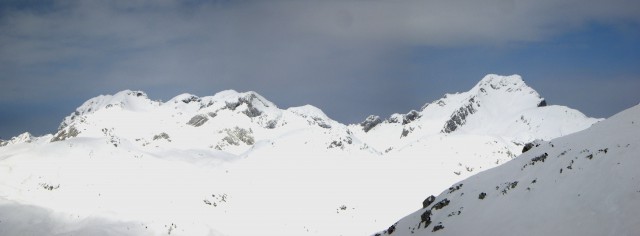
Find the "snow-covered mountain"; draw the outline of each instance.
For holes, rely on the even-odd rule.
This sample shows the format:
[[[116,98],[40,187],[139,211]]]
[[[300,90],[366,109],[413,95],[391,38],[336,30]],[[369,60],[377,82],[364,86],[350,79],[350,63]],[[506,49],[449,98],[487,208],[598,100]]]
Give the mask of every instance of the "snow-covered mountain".
[[[360,124],[345,125],[331,119],[319,109],[310,105],[282,109],[255,92],[222,91],[212,96],[200,97],[183,93],[166,102],[152,101],[144,92],[127,90],[111,95],[103,95],[90,99],[63,120],[56,133],[37,137],[25,134],[0,143],[0,235],[28,234],[47,235],[91,234],[146,235],[168,234],[203,235],[252,235],[265,233],[279,235],[362,235],[376,231],[415,209],[416,202],[482,170],[489,169],[509,161],[521,152],[526,144],[534,141],[538,143],[585,129],[599,120],[563,106],[550,106],[518,76],[487,75],[468,92],[451,94],[404,115],[396,114],[385,120],[373,115]]]
[[[526,152],[513,160],[498,167],[478,174],[455,184],[441,193],[437,197],[431,196],[424,200],[422,208],[405,217],[385,230],[374,235],[458,235],[640,235],[640,218],[636,217],[640,209],[640,172],[636,171],[640,164],[640,134],[640,105],[637,105],[599,123],[586,130],[545,142],[539,142]]]
[[[503,76],[491,74],[486,76],[468,92],[452,94],[447,94],[442,98],[423,106],[420,111],[413,110],[405,114],[395,114],[383,121],[378,116],[370,116],[360,124],[362,132],[356,132],[367,143],[380,150],[392,150],[396,148],[402,148],[408,144],[424,137],[439,134],[461,134],[484,135],[503,138],[518,144],[523,144],[538,139],[548,140],[554,138],[589,127],[595,120],[586,118],[583,114],[576,110],[557,105],[547,106],[547,102],[534,90],[526,85],[519,75]],[[391,143],[389,138],[390,134],[396,137]],[[359,130],[352,126],[352,130]]]

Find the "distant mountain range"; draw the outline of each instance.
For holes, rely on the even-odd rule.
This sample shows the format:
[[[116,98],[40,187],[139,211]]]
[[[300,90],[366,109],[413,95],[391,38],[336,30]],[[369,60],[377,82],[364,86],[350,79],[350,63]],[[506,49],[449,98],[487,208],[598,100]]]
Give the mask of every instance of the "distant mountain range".
[[[88,100],[63,120],[57,133],[36,137],[26,133],[0,143],[0,234],[70,235],[75,234],[108,235],[151,235],[166,234],[189,235],[367,235],[386,227],[416,208],[426,196],[433,195],[478,172],[509,163],[477,176],[487,175],[525,161],[548,145],[550,140],[589,128],[601,119],[589,118],[576,110],[562,106],[550,105],[518,76],[487,75],[469,91],[445,96],[416,110],[384,119],[371,115],[359,124],[345,125],[331,119],[319,109],[310,105],[282,109],[255,92],[222,91],[212,96],[201,97],[183,93],[166,102],[151,101],[144,92],[127,90],[111,95],[102,95]],[[388,230],[379,234],[429,232],[440,223],[445,228],[436,232],[463,232],[448,229],[455,224],[441,218],[438,210],[432,210],[432,221],[426,229],[420,219],[423,209],[398,222],[397,231]],[[465,184],[454,191],[469,192],[463,197],[436,196],[435,205],[447,198],[460,214],[459,218],[476,211],[466,199],[472,197]],[[486,202],[494,201],[501,192],[523,186],[523,180],[510,170],[504,173],[520,185],[498,184],[498,192],[476,189],[486,194]],[[534,162],[526,170],[547,167]],[[548,150],[546,162],[556,155],[555,151]],[[533,149],[513,161],[527,147]],[[498,179],[481,180],[492,184]],[[591,148],[589,154],[600,155]],[[582,147],[578,141],[569,144]]]

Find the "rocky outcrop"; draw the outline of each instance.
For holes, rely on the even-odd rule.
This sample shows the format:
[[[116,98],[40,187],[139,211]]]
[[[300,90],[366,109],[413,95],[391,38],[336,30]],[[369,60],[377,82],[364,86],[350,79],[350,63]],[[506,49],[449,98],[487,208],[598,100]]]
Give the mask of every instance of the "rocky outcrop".
[[[80,133],[74,126],[70,126],[66,128],[64,128],[62,129],[57,132],[51,140],[51,142],[54,142],[66,140],[70,138],[78,136]]]
[[[445,125],[442,130],[441,133],[450,133],[454,131],[466,123],[466,120],[468,116],[476,112],[475,108],[474,108],[472,103],[470,103],[466,105],[462,107],[461,107],[452,114],[450,118],[445,124]]]
[[[379,116],[371,115],[365,119],[366,120],[360,123],[360,125],[366,133],[377,125],[381,123],[382,121]]]
[[[199,114],[191,118],[187,124],[192,126],[197,127],[201,126],[209,120],[209,119],[207,115]]]

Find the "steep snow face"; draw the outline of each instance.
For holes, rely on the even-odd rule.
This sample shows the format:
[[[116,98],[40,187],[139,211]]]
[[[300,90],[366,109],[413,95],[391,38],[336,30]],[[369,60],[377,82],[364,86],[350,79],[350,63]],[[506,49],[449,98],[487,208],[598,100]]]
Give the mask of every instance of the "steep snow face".
[[[476,175],[453,185],[435,198],[427,198],[423,204],[423,208],[405,217],[377,235],[545,235],[640,235],[640,218],[636,217],[640,209],[640,186],[638,185],[640,160],[637,154],[640,149],[640,104],[592,126],[589,129],[539,144],[515,159],[503,165]]]
[[[534,90],[526,85],[520,76],[516,75],[506,76],[491,74],[486,76],[468,92],[452,94],[447,94],[442,98],[427,104],[419,111],[411,111],[405,115],[395,114],[383,122],[379,117],[372,116],[360,124],[349,126],[356,136],[378,150],[399,149],[424,137],[441,134],[461,134],[488,135],[505,139],[519,144],[523,144],[538,139],[547,140],[587,128],[599,119],[588,118],[578,111],[562,106],[548,106],[545,100]],[[386,136],[393,136],[398,137],[390,143]]]

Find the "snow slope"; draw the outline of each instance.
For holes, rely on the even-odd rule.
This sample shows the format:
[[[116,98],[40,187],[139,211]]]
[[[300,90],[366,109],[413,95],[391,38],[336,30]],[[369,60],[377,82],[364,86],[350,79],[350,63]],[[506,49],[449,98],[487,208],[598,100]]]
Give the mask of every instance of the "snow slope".
[[[36,137],[26,134],[0,143],[0,211],[0,234],[64,235],[80,234],[103,235],[253,235],[266,233],[276,235],[363,235],[379,230],[415,209],[415,203],[471,175],[507,162],[520,153],[525,143],[539,139],[546,140],[587,128],[599,120],[586,117],[579,112],[562,106],[543,106],[543,99],[518,76],[488,75],[468,92],[448,95],[417,110],[404,115],[397,114],[384,121],[372,118],[360,124],[345,125],[331,119],[319,109],[310,105],[281,109],[255,92],[222,91],[212,96],[201,97],[183,93],[166,102],[152,101],[144,92],[127,90],[111,95],[102,95],[88,100],[62,121],[57,133]]]
[[[636,105],[604,121],[597,123],[589,129],[542,143],[506,164],[478,174],[453,185],[439,195],[427,206],[405,217],[388,229],[375,235],[582,235],[640,235],[640,218],[636,217],[640,209],[640,172],[636,171],[640,164],[639,154],[640,146],[640,105]]]

